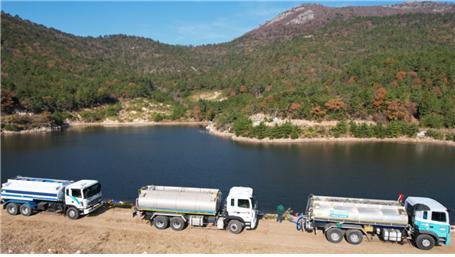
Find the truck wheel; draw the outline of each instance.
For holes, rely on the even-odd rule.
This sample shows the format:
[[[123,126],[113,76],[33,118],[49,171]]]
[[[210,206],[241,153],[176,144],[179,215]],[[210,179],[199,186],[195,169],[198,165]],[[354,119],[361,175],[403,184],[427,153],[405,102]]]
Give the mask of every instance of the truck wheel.
[[[357,230],[347,230],[346,235],[345,233],[345,238],[348,243],[355,245],[357,245],[361,243],[363,239],[363,234],[361,231]]]
[[[76,208],[72,207],[71,207],[67,209],[66,214],[69,218],[74,220],[78,219],[80,215],[78,210]]]
[[[422,250],[429,250],[433,248],[435,244],[435,238],[430,235],[424,234],[418,235],[415,241],[417,248],[421,249]]]
[[[20,213],[24,216],[30,216],[32,213],[32,209],[29,205],[25,204],[22,204],[20,207]]]
[[[180,217],[174,217],[170,219],[170,225],[172,229],[176,231],[180,231],[184,229],[186,224],[184,220]]]
[[[343,237],[343,232],[341,229],[337,228],[329,228],[325,233],[326,239],[331,242],[334,243],[338,243],[342,241]]]
[[[156,228],[161,230],[164,229],[168,228],[169,224],[169,220],[168,217],[164,216],[158,216],[153,219],[153,223]]]
[[[6,206],[6,207],[8,214],[13,215],[17,215],[19,210],[18,205],[14,203],[8,203]]]
[[[243,228],[243,223],[237,220],[230,220],[228,224],[228,229],[231,233],[238,234],[242,232]]]

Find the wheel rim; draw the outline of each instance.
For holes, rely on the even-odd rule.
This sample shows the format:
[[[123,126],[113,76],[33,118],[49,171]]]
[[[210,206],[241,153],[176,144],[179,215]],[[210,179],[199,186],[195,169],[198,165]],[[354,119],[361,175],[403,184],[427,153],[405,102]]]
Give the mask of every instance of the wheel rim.
[[[181,223],[177,221],[173,222],[173,227],[177,229],[180,229],[181,227]]]
[[[360,238],[359,237],[357,234],[351,234],[350,237],[351,242],[356,243],[358,243]]]
[[[238,227],[236,224],[232,224],[231,226],[231,230],[233,231],[237,231]]]
[[[164,222],[162,221],[156,221],[156,225],[159,227],[164,227]]]
[[[337,233],[331,233],[330,238],[334,241],[339,241],[340,239],[340,235]]]
[[[69,215],[70,217],[74,218],[76,216],[76,212],[74,210],[70,210]]]
[[[29,208],[25,207],[22,209],[22,213],[26,215],[29,214]]]
[[[431,244],[430,240],[426,239],[423,239],[422,241],[422,245],[425,247],[429,247]]]
[[[16,207],[14,206],[9,206],[8,210],[10,214],[11,213],[16,213],[17,211]]]

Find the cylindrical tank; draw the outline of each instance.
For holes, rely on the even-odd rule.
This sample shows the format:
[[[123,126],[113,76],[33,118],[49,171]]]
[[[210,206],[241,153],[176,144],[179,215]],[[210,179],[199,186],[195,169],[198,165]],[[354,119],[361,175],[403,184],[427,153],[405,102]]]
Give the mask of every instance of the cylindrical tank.
[[[165,212],[182,213],[195,214],[212,215],[216,215],[220,209],[221,201],[221,191],[218,189],[196,188],[184,187],[175,187],[150,185],[142,187],[139,191],[139,195],[136,201],[137,209],[144,211]]]
[[[307,209],[307,216],[315,220],[353,223],[358,224],[376,224],[402,227],[408,225],[408,216],[404,207],[398,201],[367,199],[353,198],[320,196],[311,196],[309,199]]]
[[[8,179],[7,183],[2,183],[1,196],[2,199],[22,200],[29,201],[37,200],[56,201],[64,201],[64,194],[65,186],[73,182],[68,180],[59,180],[53,179],[41,178],[23,177],[19,176],[13,179]]]

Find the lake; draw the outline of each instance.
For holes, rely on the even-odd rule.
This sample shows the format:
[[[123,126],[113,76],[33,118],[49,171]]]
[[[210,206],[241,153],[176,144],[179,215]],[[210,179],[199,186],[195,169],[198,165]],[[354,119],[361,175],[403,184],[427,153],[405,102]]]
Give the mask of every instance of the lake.
[[[147,184],[220,188],[225,196],[231,186],[253,186],[261,210],[272,211],[279,203],[298,211],[303,211],[309,194],[388,199],[396,199],[399,194],[432,197],[451,209],[451,223],[455,222],[455,147],[440,145],[404,143],[313,143],[289,145],[260,145],[240,143],[210,135],[201,127],[158,126],[154,127],[130,127],[110,128],[94,127],[35,135],[3,136],[1,146],[1,180],[20,175],[76,180],[90,178],[102,181],[104,198],[131,201],[135,199],[139,187]]]

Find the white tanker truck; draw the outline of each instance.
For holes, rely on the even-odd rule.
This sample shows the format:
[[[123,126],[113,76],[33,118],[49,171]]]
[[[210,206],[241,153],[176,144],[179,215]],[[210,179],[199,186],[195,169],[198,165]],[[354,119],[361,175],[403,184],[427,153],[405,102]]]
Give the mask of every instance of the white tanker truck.
[[[406,239],[410,240],[418,249],[429,250],[435,245],[449,245],[451,240],[448,209],[438,202],[430,198],[420,197],[408,197],[403,204],[401,201],[352,198],[309,195],[306,211],[297,221],[297,229],[316,233],[317,229],[323,231],[328,241],[338,243],[344,239],[349,243],[356,245],[361,243],[364,237],[376,235],[384,241],[401,242]]]
[[[81,215],[85,215],[94,211],[103,205],[102,199],[101,186],[96,180],[83,180],[77,181],[43,178],[25,177],[19,176],[13,179],[8,179],[7,182],[2,184],[0,197],[2,205],[10,215],[16,215],[20,213],[25,216],[29,216],[38,211],[48,211],[61,212],[71,219],[78,219]]]
[[[219,189],[181,187],[160,186],[150,185],[141,188],[137,199],[133,216],[139,215],[148,220],[158,229],[165,229],[170,226],[173,230],[179,231],[185,229],[186,225],[199,226],[206,226],[213,223],[219,229],[226,229],[235,234],[239,234],[244,228],[253,229],[257,226],[257,205],[253,195],[253,189],[248,187],[231,187],[223,208],[222,203],[222,195]]]

